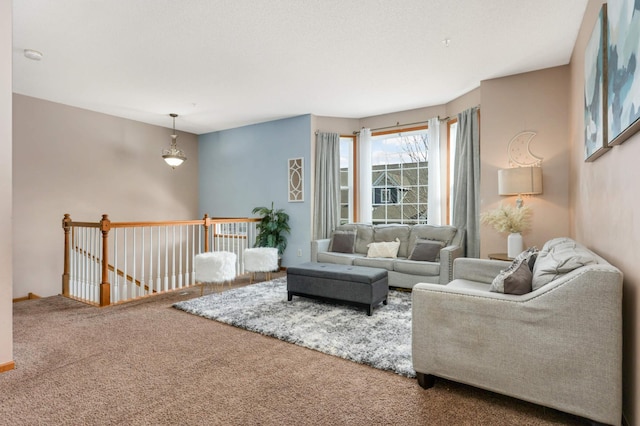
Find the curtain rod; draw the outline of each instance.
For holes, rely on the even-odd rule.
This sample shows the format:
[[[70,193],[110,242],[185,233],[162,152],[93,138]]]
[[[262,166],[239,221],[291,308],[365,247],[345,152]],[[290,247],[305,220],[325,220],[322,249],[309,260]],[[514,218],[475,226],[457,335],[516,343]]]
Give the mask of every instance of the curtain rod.
[[[371,129],[371,131],[375,131],[389,129],[400,127],[411,126],[413,125],[426,124],[429,122],[427,121],[421,121],[417,122],[401,124],[398,122],[394,125],[382,127]],[[355,135],[360,133],[360,131],[354,131],[353,134]]]
[[[400,127],[410,126],[422,124],[428,124],[428,120],[426,121],[422,121],[410,123],[400,124],[399,120],[395,125],[382,127],[370,129],[372,131],[376,131],[390,129]],[[441,118],[439,115],[436,118],[441,122],[449,121],[452,117],[448,116]],[[360,133],[360,131],[353,131],[353,134],[356,135]],[[315,133],[317,136],[320,130],[316,130]],[[480,108],[480,105],[478,105],[474,108]]]

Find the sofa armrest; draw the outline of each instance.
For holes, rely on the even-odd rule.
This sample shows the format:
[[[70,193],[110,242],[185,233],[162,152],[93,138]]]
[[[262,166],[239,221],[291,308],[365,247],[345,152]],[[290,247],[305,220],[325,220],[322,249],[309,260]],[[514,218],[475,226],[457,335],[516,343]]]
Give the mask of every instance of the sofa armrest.
[[[461,246],[450,245],[452,246],[443,247],[440,251],[440,273],[439,284],[446,284],[450,282],[453,278],[453,268],[454,260],[463,256],[464,252],[464,248]]]
[[[491,284],[494,278],[503,270],[509,267],[511,262],[505,261],[470,258],[459,258],[454,261],[453,270],[453,275],[452,279],[462,279],[480,282],[487,284]]]
[[[327,252],[329,248],[330,239],[322,239],[318,240],[311,240],[311,254],[310,258],[311,262],[317,262],[317,257],[319,252]]]

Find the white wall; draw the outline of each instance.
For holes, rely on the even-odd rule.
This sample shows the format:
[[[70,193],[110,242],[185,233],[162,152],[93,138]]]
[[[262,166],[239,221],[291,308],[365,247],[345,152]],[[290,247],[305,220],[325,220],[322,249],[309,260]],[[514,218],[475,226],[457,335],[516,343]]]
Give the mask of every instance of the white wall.
[[[64,214],[69,213],[72,219],[79,221],[98,221],[102,214],[108,214],[112,222],[198,219],[198,148],[196,135],[178,132],[178,146],[185,151],[188,160],[178,168],[172,169],[161,159],[161,150],[170,146],[171,120],[167,113],[167,128],[160,127],[15,94],[13,98],[13,134],[14,242],[13,247],[14,297],[24,296],[31,292],[41,296],[60,294],[63,263],[63,234],[61,223]],[[176,128],[181,128],[178,118]]]
[[[0,159],[0,221],[3,225],[0,229],[0,289],[0,371],[12,368],[13,364],[12,305],[12,229],[11,225],[12,213],[12,79],[12,0],[0,0],[0,150],[3,154]]]

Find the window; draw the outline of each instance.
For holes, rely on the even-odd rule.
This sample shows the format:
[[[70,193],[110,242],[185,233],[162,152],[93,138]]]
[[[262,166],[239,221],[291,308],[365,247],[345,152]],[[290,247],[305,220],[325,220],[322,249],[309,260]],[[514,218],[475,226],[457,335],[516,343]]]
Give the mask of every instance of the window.
[[[427,213],[429,144],[426,126],[415,128],[373,133],[371,151],[372,173],[372,223],[403,223],[408,224],[427,223]],[[341,170],[340,174],[341,184],[341,223],[358,222],[357,209],[357,198],[358,184],[356,170],[357,144],[355,136],[341,136],[340,143]],[[453,179],[453,166],[457,125],[457,120],[448,121],[447,176],[446,194],[442,194],[447,206],[443,221],[450,223]]]
[[[427,219],[428,168],[428,136],[425,128],[418,130],[395,132],[374,133],[372,137],[371,153],[372,169],[372,195],[373,211],[372,216],[374,224],[401,223],[409,224],[426,223]]]
[[[388,204],[398,204],[398,188],[394,187],[389,188],[373,188],[374,195],[373,205]]]
[[[354,190],[354,152],[355,136],[340,136],[340,200],[341,205],[340,212],[340,224],[354,222],[354,201],[355,197]]]
[[[457,131],[458,123],[456,118],[447,122],[448,148],[448,160],[447,164],[448,170],[447,177],[448,181],[447,189],[448,187],[447,196],[447,212],[446,217],[448,225],[453,223],[453,191],[454,173],[455,155],[457,136]]]

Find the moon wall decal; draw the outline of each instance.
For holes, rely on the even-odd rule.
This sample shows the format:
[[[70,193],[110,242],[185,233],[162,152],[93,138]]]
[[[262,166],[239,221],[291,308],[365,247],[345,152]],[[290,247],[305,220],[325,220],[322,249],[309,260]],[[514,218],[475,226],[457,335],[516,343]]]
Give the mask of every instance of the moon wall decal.
[[[537,134],[536,132],[528,131],[523,131],[514,136],[509,143],[508,148],[508,153],[510,165],[512,167],[539,166],[544,158],[535,155],[531,152],[530,145],[532,140]]]

